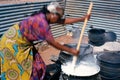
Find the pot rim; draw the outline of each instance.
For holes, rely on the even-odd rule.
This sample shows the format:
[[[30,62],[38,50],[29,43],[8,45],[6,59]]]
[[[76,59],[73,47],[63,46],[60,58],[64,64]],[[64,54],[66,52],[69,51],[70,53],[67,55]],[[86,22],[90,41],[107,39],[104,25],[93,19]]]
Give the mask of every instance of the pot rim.
[[[104,34],[106,31],[104,29],[94,28],[92,30],[91,28],[88,32],[92,34]]]
[[[83,76],[71,75],[72,74],[69,75],[65,73],[62,71],[62,73],[68,76],[75,77],[89,77],[99,74],[100,70],[94,74],[90,75]]]
[[[103,52],[98,54],[97,53],[96,59],[97,57],[98,61],[101,61],[106,63],[115,64],[117,65],[120,64],[120,62],[119,61],[115,62],[116,61],[112,62],[111,59],[107,61],[100,58],[101,55],[108,54],[116,54],[120,55],[120,54],[112,52]],[[118,52],[120,51],[116,51],[114,52]]]
[[[83,77],[92,76],[98,74],[100,72],[100,68],[99,65],[96,65],[97,68],[95,73],[86,75],[75,75],[70,73],[68,74],[72,76]],[[64,74],[69,75],[64,71],[62,66],[65,65],[67,64],[62,64],[64,65],[61,65],[61,70]]]

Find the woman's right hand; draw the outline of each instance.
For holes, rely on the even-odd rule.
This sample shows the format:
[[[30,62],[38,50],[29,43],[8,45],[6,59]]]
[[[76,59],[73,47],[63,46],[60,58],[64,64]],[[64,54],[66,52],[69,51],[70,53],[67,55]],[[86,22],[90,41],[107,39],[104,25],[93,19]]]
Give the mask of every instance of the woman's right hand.
[[[73,48],[71,48],[71,54],[76,55],[74,56],[78,56],[79,55],[79,51]]]
[[[80,55],[79,54],[79,51],[73,48],[70,48],[66,46],[62,45],[54,40],[48,40],[46,41],[54,47],[62,51],[66,51],[76,56]]]

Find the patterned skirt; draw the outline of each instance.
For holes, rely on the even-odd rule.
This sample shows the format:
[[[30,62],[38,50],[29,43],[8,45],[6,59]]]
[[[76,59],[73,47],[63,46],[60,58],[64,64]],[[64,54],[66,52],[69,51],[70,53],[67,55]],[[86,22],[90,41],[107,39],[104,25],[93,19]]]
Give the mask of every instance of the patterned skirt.
[[[46,68],[44,63],[40,55],[37,51],[33,50],[34,49],[35,49],[33,45],[28,41],[27,40],[25,37],[23,37],[20,31],[19,26],[20,25],[16,24],[15,25],[9,28],[4,34],[1,38],[0,43],[0,51],[1,67],[1,74],[2,80],[43,80],[45,73]]]

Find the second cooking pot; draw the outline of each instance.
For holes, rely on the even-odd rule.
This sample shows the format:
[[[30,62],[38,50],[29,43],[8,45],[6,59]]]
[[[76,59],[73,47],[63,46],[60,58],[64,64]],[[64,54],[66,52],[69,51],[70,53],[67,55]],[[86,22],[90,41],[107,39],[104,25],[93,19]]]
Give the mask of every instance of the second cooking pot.
[[[105,30],[103,29],[93,28],[88,31],[88,36],[90,44],[92,44],[96,46],[100,46],[104,44],[105,42]]]

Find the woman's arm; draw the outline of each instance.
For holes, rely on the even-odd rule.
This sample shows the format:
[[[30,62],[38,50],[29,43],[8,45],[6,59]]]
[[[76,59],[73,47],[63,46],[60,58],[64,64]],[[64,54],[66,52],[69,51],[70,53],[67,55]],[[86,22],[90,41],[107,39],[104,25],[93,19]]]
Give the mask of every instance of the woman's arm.
[[[45,34],[44,35],[47,42],[54,47],[60,50],[69,52],[70,53],[74,55],[78,55],[79,53],[80,52],[75,49],[67,47],[63,45],[62,45],[53,39],[55,38],[53,37],[51,32],[50,29],[45,29],[47,28],[43,29],[43,31]]]
[[[47,39],[47,42],[54,47],[60,50],[69,52],[70,53],[77,56],[79,53],[80,52],[75,49],[71,48],[70,48],[60,44],[61,43],[56,42],[54,39],[50,40],[52,39]]]
[[[78,22],[82,22],[86,19],[84,18],[88,18],[88,21],[90,19],[90,15],[85,15],[84,17],[76,18],[67,18],[59,20],[58,23],[63,24],[70,24]]]

